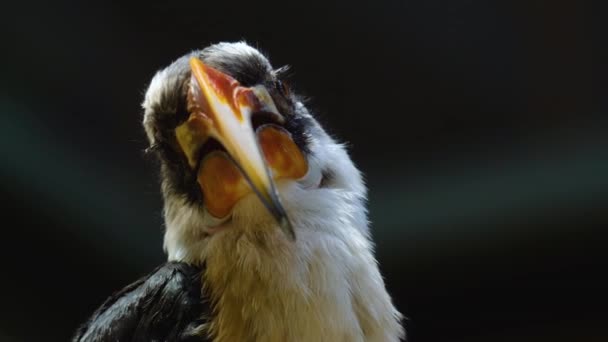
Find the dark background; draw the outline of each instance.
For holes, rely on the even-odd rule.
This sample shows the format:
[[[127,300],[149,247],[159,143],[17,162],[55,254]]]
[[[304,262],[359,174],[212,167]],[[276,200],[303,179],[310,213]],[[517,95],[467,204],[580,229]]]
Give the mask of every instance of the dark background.
[[[331,133],[349,144],[353,159],[366,175],[370,190],[370,207],[378,258],[389,289],[401,311],[410,318],[406,323],[411,341],[608,341],[607,289],[608,155],[606,84],[600,82],[599,66],[608,60],[601,51],[599,10],[579,1],[384,1],[362,2],[343,1],[328,3],[176,1],[94,5],[84,2],[11,2],[2,12],[3,41],[1,71],[0,194],[3,208],[0,341],[67,340],[75,328],[110,294],[163,262],[161,204],[154,162],[143,157],[145,143],[140,106],[143,94],[154,72],[186,52],[220,41],[245,39],[268,53],[275,66],[293,65],[292,88],[311,97],[311,106]]]

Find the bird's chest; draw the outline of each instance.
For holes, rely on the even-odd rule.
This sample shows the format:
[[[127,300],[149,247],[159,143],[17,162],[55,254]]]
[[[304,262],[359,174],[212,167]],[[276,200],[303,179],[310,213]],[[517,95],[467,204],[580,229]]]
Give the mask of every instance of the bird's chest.
[[[272,342],[327,341],[338,342],[345,341],[363,341],[362,333],[355,313],[349,304],[347,299],[327,293],[319,294],[285,293],[283,289],[274,288],[267,291],[262,290],[250,297],[246,298],[234,295],[227,295],[223,297],[212,323],[215,327],[215,342],[240,341]]]
[[[293,260],[287,255],[283,257],[275,255],[271,258],[264,258],[257,254],[240,259],[236,265],[225,264],[219,268],[217,263],[207,269],[204,281],[211,293],[215,306],[215,311],[210,320],[207,332],[214,337],[214,342],[252,341],[261,342],[293,342],[306,341],[351,342],[364,341],[359,314],[345,268],[339,263],[327,263],[328,258],[315,255],[309,255],[305,264]]]

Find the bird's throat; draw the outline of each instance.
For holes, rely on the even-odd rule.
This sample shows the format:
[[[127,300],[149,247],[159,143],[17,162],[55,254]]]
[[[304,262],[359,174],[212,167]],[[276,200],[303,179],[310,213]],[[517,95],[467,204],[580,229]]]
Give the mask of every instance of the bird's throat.
[[[228,234],[208,245],[207,266],[203,276],[203,282],[215,306],[215,314],[205,332],[214,337],[214,342],[240,341],[298,342],[302,341],[392,341],[380,339],[367,338],[366,334],[376,335],[375,330],[383,329],[380,322],[394,322],[392,315],[390,303],[383,286],[365,283],[376,281],[377,267],[373,261],[367,262],[364,255],[353,258],[353,251],[339,241],[328,239],[325,244],[311,249],[309,244],[315,236],[301,233],[296,246],[286,244],[283,234],[269,233],[251,234]],[[374,317],[380,308],[362,306],[363,301],[370,299],[377,306],[387,305],[387,317]],[[361,285],[369,285],[363,294]]]

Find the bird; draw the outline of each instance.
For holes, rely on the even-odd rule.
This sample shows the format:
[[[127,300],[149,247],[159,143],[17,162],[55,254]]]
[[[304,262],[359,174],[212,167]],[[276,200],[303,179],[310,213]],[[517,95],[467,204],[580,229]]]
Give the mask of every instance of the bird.
[[[149,144],[147,151],[157,158],[160,169],[160,185],[163,201],[165,263],[146,276],[114,294],[76,331],[72,341],[196,341],[229,342],[240,341],[391,342],[405,339],[403,319],[387,290],[374,253],[374,245],[367,215],[367,189],[361,173],[352,161],[344,144],[330,136],[307,107],[307,100],[293,92],[287,81],[289,67],[274,68],[265,54],[243,41],[217,43],[186,54],[154,74],[143,99],[143,125]]]

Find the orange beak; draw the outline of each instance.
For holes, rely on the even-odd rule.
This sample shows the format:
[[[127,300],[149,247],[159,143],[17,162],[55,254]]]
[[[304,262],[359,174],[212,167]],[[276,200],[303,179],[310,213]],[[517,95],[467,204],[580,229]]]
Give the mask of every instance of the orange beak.
[[[282,229],[290,238],[295,239],[294,231],[279,198],[277,190],[252,126],[251,115],[256,111],[264,110],[265,112],[278,113],[273,101],[266,89],[262,86],[248,88],[242,86],[230,76],[208,66],[194,56],[189,62],[192,72],[189,99],[191,115],[187,121],[176,128],[176,136],[179,144],[186,156],[191,167],[196,167],[200,148],[208,138],[214,138],[226,149],[227,157],[243,176],[249,186],[277,221]],[[208,168],[212,169],[217,165],[226,165],[220,175],[235,174],[234,170],[226,170],[230,165],[215,158]],[[207,177],[205,181],[210,188],[219,186]],[[238,196],[242,196],[242,192],[231,191]],[[277,119],[282,120],[281,116],[277,114]]]

